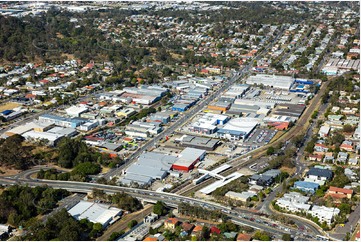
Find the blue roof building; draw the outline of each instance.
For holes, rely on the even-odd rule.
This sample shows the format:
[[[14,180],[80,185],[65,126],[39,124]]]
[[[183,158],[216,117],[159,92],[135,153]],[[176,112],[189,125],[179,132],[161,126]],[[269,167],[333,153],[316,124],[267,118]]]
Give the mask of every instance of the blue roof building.
[[[294,188],[297,189],[299,189],[303,191],[308,193],[312,193],[312,194],[319,188],[319,184],[313,182],[301,181],[296,181],[294,184]]]

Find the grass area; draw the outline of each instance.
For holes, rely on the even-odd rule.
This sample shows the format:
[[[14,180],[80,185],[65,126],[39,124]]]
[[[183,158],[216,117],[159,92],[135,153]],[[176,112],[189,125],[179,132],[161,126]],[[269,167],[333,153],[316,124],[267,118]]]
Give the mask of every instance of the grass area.
[[[271,143],[279,139],[282,135],[286,133],[286,131],[278,131],[274,137],[273,137],[269,143]]]
[[[102,173],[106,173],[111,169],[108,167],[104,167],[102,166],[101,174]]]
[[[21,106],[20,104],[12,102],[8,102],[8,103],[0,105],[0,112],[2,112],[6,110],[10,110],[18,107]]]

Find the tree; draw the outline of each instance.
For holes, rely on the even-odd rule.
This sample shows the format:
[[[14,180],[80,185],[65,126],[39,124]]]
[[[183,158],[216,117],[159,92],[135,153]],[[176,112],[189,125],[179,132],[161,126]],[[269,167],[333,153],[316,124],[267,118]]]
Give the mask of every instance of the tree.
[[[254,235],[253,238],[257,240],[266,241],[270,241],[271,239],[271,238],[268,233],[267,233],[264,231],[257,230]]]
[[[110,236],[108,240],[109,241],[115,241],[126,232],[122,230],[123,231],[117,232],[113,232]]]
[[[128,224],[128,228],[130,229],[137,225],[139,223],[135,220],[131,220]]]
[[[275,151],[274,147],[270,146],[267,150],[267,155],[273,155]]]
[[[290,234],[283,234],[282,236],[282,240],[285,241],[293,241],[293,240]]]
[[[354,128],[349,124],[347,124],[343,126],[343,132],[348,133],[352,133],[354,130]]]
[[[158,202],[154,205],[153,209],[153,213],[154,213],[160,216],[165,215],[167,211],[166,207],[164,203],[160,201],[156,201]]]

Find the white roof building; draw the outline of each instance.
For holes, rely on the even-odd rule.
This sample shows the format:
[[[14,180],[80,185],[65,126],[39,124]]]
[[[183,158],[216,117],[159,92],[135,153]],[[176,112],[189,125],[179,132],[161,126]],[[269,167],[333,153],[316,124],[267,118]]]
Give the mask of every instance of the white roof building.
[[[279,76],[262,74],[258,74],[254,76],[251,75],[248,79],[247,77],[246,82],[248,84],[255,84],[259,85],[262,84],[265,86],[269,86],[274,88],[285,89],[289,90],[295,79],[290,76]]]
[[[276,204],[280,207],[290,211],[293,212],[308,211],[310,208],[312,206],[306,203],[309,201],[309,197],[301,195],[300,193],[294,192],[289,192],[291,193],[284,194],[284,196],[276,201]]]
[[[103,227],[105,227],[117,216],[121,214],[121,210],[117,208],[111,207],[107,205],[101,204],[85,201],[81,201],[73,207],[69,210],[68,209],[68,213],[76,219],[79,220],[86,218],[87,219],[91,222],[95,223],[99,223],[103,225]]]
[[[65,110],[68,115],[72,117],[79,117],[80,115],[81,114],[88,111],[88,108],[83,106],[77,107],[78,106],[73,106],[69,108],[68,108]]]
[[[340,212],[341,211],[337,208],[321,206],[313,205],[311,210],[308,213],[312,215],[313,217],[317,217],[319,219],[320,223],[325,222],[329,225],[332,223],[334,216],[338,215]]]

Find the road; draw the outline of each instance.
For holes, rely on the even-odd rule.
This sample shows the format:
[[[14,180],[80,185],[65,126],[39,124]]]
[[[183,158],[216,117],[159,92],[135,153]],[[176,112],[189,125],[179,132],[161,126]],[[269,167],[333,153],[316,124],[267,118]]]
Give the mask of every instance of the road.
[[[280,224],[274,224],[275,222],[266,218],[256,215],[252,215],[246,214],[225,206],[212,202],[181,196],[175,194],[151,191],[142,189],[105,185],[103,184],[63,181],[41,180],[17,179],[4,177],[0,179],[1,184],[11,185],[20,183],[24,185],[26,184],[33,187],[36,186],[46,185],[50,187],[66,189],[72,192],[77,192],[84,193],[91,192],[94,188],[102,190],[107,193],[125,192],[135,197],[151,201],[162,201],[170,205],[177,205],[181,203],[188,203],[192,205],[196,205],[211,210],[218,210],[239,223],[258,229],[264,230],[277,235],[281,235],[285,230],[294,235],[299,232],[293,228]],[[310,239],[315,238],[315,234],[305,233]],[[308,240],[305,236],[305,240]]]

